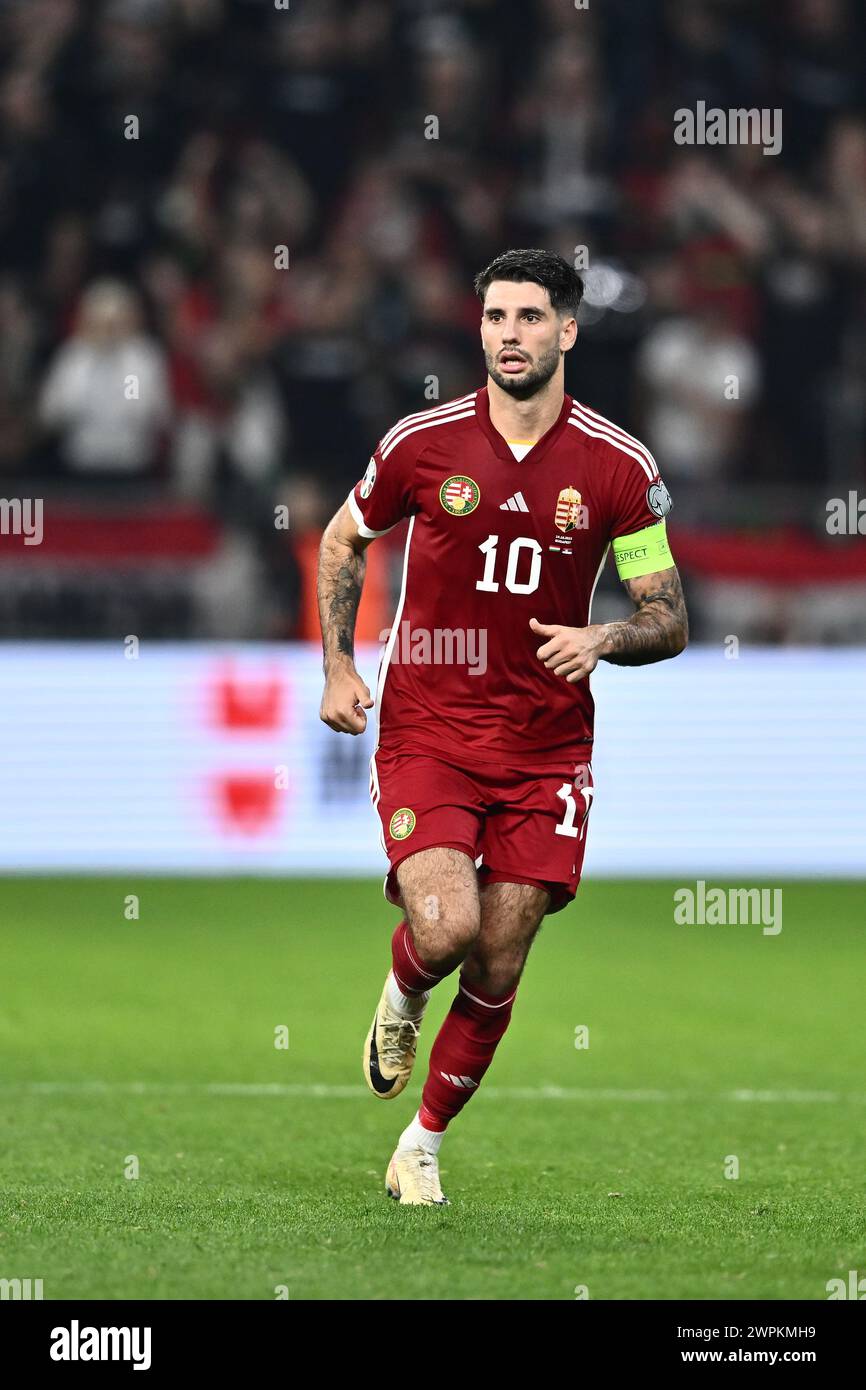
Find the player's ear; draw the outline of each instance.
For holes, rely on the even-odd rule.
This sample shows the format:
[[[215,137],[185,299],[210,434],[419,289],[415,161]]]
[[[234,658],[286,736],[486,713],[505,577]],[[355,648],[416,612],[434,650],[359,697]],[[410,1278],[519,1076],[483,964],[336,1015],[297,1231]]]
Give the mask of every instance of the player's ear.
[[[560,347],[562,351],[567,351],[572,348],[576,339],[578,331],[577,319],[572,315],[562,324],[560,332]]]

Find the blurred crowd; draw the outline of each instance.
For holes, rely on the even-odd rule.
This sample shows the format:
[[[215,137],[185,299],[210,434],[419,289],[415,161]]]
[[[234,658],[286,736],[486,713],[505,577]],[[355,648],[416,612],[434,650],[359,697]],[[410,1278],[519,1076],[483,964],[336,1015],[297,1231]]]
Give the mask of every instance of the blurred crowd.
[[[363,470],[376,440],[398,417],[483,383],[473,274],[509,245],[556,249],[586,271],[578,344],[568,360],[566,389],[645,439],[654,452],[686,526],[822,525],[824,498],[864,483],[866,396],[866,10],[853,0],[522,0],[103,0],[5,0],[0,12],[0,489],[7,496],[35,487],[100,506],[106,497],[153,496],[206,508],[247,555],[253,635],[310,635],[309,564],[318,530]],[[695,106],[781,109],[783,140],[775,156],[755,144],[677,145],[674,112]],[[274,506],[288,505],[289,530],[274,530]]]

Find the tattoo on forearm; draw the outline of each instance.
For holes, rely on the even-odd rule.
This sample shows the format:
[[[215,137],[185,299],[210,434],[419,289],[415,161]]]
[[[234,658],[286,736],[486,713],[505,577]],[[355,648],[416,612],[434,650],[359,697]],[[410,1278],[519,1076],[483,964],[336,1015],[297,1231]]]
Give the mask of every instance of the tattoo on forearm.
[[[323,639],[325,662],[334,655],[354,656],[354,634],[367,560],[363,553],[346,553],[346,547],[325,538],[320,552],[318,580],[318,600]]]
[[[608,624],[607,629],[612,650],[604,658],[615,665],[641,665],[671,657],[682,650],[688,639],[688,621],[683,593],[678,574],[674,569],[670,574],[660,576],[656,584],[645,591],[640,580],[626,581],[626,587],[638,610],[628,619]]]

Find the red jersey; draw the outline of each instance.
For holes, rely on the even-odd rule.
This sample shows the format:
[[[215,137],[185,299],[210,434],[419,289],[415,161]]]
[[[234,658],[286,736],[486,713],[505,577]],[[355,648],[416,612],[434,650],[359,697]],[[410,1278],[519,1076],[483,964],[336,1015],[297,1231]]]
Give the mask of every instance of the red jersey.
[[[594,706],[588,678],[572,684],[548,670],[535,654],[547,639],[533,632],[528,621],[582,627],[589,623],[592,597],[611,541],[659,524],[671,503],[651,454],[638,440],[565,393],[559,418],[519,461],[490,419],[487,387],[444,405],[404,418],[385,435],[347,501],[362,537],[381,536],[405,517],[410,517],[399,604],[381,662],[376,697],[379,719],[379,747],[430,752],[445,750],[459,762],[515,762],[536,768],[589,761],[592,749]]]

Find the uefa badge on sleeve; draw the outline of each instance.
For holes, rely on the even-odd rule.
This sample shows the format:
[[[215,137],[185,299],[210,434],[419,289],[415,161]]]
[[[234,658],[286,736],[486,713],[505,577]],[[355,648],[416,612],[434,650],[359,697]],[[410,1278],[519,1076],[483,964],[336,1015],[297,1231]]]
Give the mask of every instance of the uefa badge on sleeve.
[[[375,483],[377,470],[374,457],[371,457],[359,488],[360,496],[363,500],[369,497]]]
[[[409,808],[401,808],[392,815],[389,826],[389,832],[393,839],[400,841],[404,840],[410,836],[416,825],[415,813]]]
[[[659,479],[650,485],[647,491],[647,503],[649,508],[659,519],[663,519],[672,509],[673,503],[669,491],[664,483]]]

